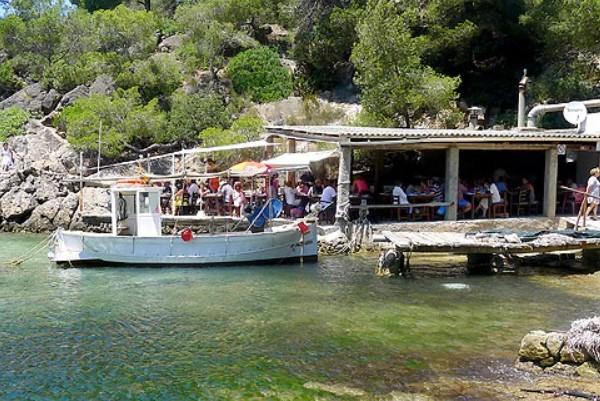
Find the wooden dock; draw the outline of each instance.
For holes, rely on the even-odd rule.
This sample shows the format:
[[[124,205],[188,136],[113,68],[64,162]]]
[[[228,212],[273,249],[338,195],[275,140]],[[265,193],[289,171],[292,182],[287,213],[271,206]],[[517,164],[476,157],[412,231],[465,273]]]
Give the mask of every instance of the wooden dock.
[[[522,241],[517,234],[500,234],[478,233],[469,234],[452,232],[399,232],[383,231],[383,235],[386,240],[392,243],[399,252],[453,253],[460,254],[507,254],[530,253],[542,253],[564,251],[595,249],[600,249],[600,238],[575,238],[557,233],[544,234],[530,241]]]

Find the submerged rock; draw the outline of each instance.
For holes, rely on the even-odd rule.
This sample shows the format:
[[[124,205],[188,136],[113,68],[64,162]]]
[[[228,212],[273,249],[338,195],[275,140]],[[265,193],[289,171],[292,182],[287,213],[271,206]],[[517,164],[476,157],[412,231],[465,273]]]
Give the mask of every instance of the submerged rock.
[[[597,363],[591,362],[586,362],[576,368],[576,373],[578,376],[590,378],[596,378],[600,379],[600,374],[599,367],[600,367]]]
[[[344,396],[361,397],[366,395],[365,391],[360,389],[354,388],[340,384],[329,384],[314,382],[308,382],[303,385],[304,388],[321,391],[327,392],[339,396]]]

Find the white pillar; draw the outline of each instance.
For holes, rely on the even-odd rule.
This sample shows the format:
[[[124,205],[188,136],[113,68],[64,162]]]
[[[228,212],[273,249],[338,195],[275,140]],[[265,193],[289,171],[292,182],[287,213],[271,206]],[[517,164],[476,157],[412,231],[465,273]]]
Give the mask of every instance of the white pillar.
[[[544,194],[543,213],[545,217],[555,217],[556,213],[557,188],[558,170],[558,152],[556,147],[545,150],[544,190]]]
[[[445,219],[448,220],[453,221],[457,219],[457,204],[459,177],[459,149],[456,147],[451,147],[446,150],[446,160],[445,183],[445,201],[451,203],[446,209]]]
[[[349,205],[350,186],[352,162],[352,148],[349,146],[338,146],[339,152],[340,153],[339,162],[337,192],[336,221],[347,218],[346,212]]]

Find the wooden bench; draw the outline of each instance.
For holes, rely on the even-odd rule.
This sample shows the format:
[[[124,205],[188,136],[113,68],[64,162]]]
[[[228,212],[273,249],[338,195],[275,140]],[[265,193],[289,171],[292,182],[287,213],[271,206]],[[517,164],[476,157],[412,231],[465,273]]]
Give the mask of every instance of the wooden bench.
[[[349,210],[367,210],[371,209],[375,210],[390,209],[397,209],[399,218],[400,218],[400,211],[403,209],[411,209],[424,208],[427,212],[427,218],[432,221],[433,215],[433,209],[441,207],[446,207],[451,206],[454,202],[428,202],[426,203],[419,203],[397,204],[373,204],[351,205],[349,206]]]

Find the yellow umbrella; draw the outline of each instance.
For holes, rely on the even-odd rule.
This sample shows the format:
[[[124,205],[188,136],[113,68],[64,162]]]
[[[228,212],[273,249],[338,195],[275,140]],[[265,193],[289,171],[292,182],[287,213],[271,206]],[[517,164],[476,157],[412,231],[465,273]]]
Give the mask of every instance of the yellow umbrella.
[[[270,167],[267,165],[262,163],[251,161],[245,161],[237,164],[231,167],[228,171],[230,175],[246,177],[249,177],[268,173],[270,171]]]

